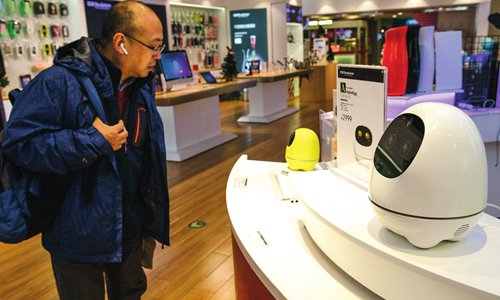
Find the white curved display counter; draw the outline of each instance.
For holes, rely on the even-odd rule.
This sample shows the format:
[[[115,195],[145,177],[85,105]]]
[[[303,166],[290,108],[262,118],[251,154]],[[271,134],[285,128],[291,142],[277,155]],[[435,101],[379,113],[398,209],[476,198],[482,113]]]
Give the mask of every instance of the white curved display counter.
[[[371,299],[380,297],[393,299],[500,299],[500,220],[484,214],[469,236],[460,242],[443,242],[434,248],[426,250],[415,248],[403,238],[387,230],[375,219],[367,198],[366,188],[361,184],[348,181],[330,171],[306,172],[293,172],[284,177],[290,186],[278,182],[280,171],[285,170],[287,164],[247,160],[246,156],[242,156],[232,169],[227,186],[227,206],[232,226],[235,251],[240,251],[249,267],[256,275],[273,297],[291,299]],[[240,288],[237,279],[243,275],[236,271],[237,263],[235,254],[235,278],[237,299],[256,299],[247,293],[251,288]]]
[[[247,160],[246,155],[242,155],[233,168],[228,179],[226,194],[227,207],[232,227],[234,252],[241,252],[249,266],[270,293],[268,298],[291,299],[381,299],[376,295],[354,280],[329,260],[310,238],[302,222],[303,207],[300,201],[295,199],[281,200],[283,193],[280,189],[275,175],[277,171],[287,167],[285,163],[279,163]],[[248,274],[242,274],[238,265],[245,262],[238,261],[235,253],[235,278],[237,299],[263,299],[262,292],[252,286],[248,286],[248,281],[244,280]]]

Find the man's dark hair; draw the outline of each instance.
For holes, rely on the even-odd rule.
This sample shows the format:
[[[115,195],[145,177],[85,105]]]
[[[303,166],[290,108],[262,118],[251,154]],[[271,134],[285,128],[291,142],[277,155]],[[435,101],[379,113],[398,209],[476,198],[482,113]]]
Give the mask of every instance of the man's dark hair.
[[[118,32],[126,33],[133,35],[137,29],[135,23],[134,17],[133,6],[137,4],[143,5],[148,8],[145,4],[139,1],[131,0],[127,0],[125,1],[119,2],[113,5],[111,9],[108,13],[105,19],[102,27],[101,38],[101,43],[106,44],[111,43],[114,35]]]

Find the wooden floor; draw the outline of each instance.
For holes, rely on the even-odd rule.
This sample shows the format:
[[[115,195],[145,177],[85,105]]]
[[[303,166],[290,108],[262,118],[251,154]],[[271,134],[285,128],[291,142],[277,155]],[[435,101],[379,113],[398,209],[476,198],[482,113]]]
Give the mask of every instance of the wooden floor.
[[[318,116],[318,109],[331,110],[331,105],[309,104],[300,104],[297,98],[288,104],[300,108],[300,111],[270,124],[246,124],[235,122],[239,117],[248,113],[248,102],[238,101],[225,101],[220,104],[223,131],[237,134],[239,138],[180,163],[169,162],[167,168],[170,191],[171,207],[171,246],[163,249],[158,245],[155,255],[153,270],[147,271],[148,281],[148,290],[142,299],[235,299],[232,258],[230,223],[225,204],[225,189],[227,178],[232,167],[241,154],[247,154],[251,160],[284,161],[284,153],[290,133],[297,127],[308,127],[319,133]],[[42,248],[39,236],[21,244],[15,245],[0,244],[0,299],[58,299],[48,253]],[[207,223],[205,227],[191,230],[187,225],[194,220],[201,220]]]

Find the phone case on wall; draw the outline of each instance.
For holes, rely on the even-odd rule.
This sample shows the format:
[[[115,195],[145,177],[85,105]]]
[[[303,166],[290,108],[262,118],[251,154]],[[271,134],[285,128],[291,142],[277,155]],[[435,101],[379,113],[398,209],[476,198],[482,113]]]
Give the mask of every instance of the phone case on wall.
[[[51,25],[50,28],[51,37],[53,38],[57,38],[61,37],[61,31],[59,26],[55,25]]]
[[[33,22],[30,20],[26,20],[25,25],[24,23],[25,34],[28,36],[30,36],[34,34],[35,32],[35,28]]]
[[[39,55],[39,48],[37,44],[30,44],[28,48],[30,48],[29,49],[28,53],[31,60],[35,60],[38,59]]]
[[[6,58],[12,58],[14,55],[13,50],[10,44],[8,43],[2,43],[1,45],[2,53],[5,59]]]
[[[64,25],[61,28],[61,32],[62,36],[66,38],[67,37],[69,37],[69,30],[68,26]]]
[[[383,52],[383,56],[382,65],[388,67],[388,96],[401,96],[405,94],[408,74],[408,55],[406,41],[407,32],[408,26],[402,26],[400,27],[392,28],[386,31],[386,40]]]
[[[40,38],[48,38],[49,36],[49,30],[47,25],[45,24],[40,24],[39,26],[39,30]]]
[[[61,16],[68,16],[69,14],[68,6],[64,3],[61,3],[59,6],[59,12]]]
[[[47,4],[47,11],[48,15],[53,16],[57,15],[57,7],[55,3],[54,2],[50,2],[48,3]]]
[[[42,44],[42,54],[44,58],[48,58],[52,56],[52,48],[51,44],[45,43],[46,44]]]
[[[20,0],[20,4],[19,8],[20,14],[24,16],[28,16],[32,14],[32,5],[31,0]]]
[[[21,25],[19,21],[15,20],[9,20],[7,23],[7,29],[8,33],[11,38],[14,38],[20,35],[22,30],[21,29],[22,26]]]
[[[39,1],[37,1],[33,3],[33,10],[34,14],[40,16],[45,14],[45,7],[43,3]]]
[[[16,42],[14,46],[15,50],[15,58],[19,59],[23,57],[24,55],[24,45],[22,43],[18,42],[17,44]]]
[[[7,22],[5,20],[1,19],[0,22],[0,37],[6,36],[8,34],[7,27]]]
[[[16,0],[6,0],[4,2],[6,1],[5,5],[6,7],[6,11],[9,16],[11,16],[17,14]]]

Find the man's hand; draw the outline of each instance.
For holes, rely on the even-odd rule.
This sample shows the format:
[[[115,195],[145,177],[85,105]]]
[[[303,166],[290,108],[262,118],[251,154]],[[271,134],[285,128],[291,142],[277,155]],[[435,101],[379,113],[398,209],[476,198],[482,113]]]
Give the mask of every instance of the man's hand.
[[[122,120],[121,120],[115,125],[111,126],[105,125],[97,116],[93,123],[93,125],[105,138],[111,145],[114,151],[119,150],[126,141],[128,134],[126,129]]]

